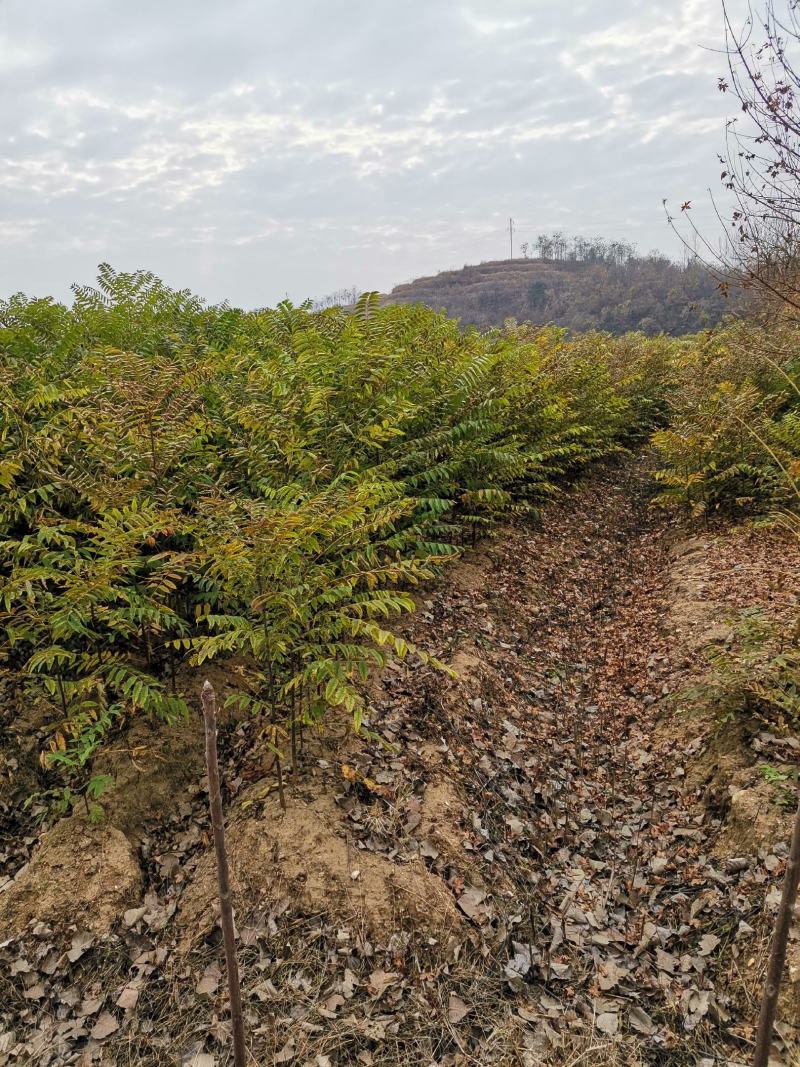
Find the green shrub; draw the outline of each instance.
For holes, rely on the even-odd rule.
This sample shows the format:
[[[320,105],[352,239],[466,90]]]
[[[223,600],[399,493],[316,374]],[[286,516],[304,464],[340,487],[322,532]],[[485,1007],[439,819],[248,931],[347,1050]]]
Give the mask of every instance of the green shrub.
[[[662,457],[663,467],[656,475],[663,488],[656,501],[665,505],[686,505],[695,513],[734,508],[754,508],[758,510],[797,505],[800,495],[800,338],[792,323],[773,323],[768,329],[749,323],[739,323],[719,332],[684,341],[676,351],[670,391],[669,425],[654,434],[653,440]]]
[[[0,305],[0,628],[0,667],[17,701],[42,705],[50,732],[44,763],[76,778],[107,734],[134,713],[171,721],[188,711],[175,679],[181,663],[236,656],[241,690],[233,699],[267,722],[269,745],[304,723],[317,722],[330,705],[345,707],[359,726],[365,712],[354,682],[389,652],[401,657],[411,651],[387,620],[414,607],[408,591],[456,556],[463,539],[512,509],[523,509],[556,492],[560,479],[649,430],[663,403],[664,340],[592,334],[570,340],[559,330],[512,329],[480,335],[422,307],[379,307],[375,294],[364,295],[352,312],[291,306],[248,313],[168,289],[150,274],[120,275],[103,266],[97,289],[78,288],[72,307],[17,296]]]
[[[723,717],[742,717],[758,721],[771,731],[797,733],[800,728],[800,650],[797,639],[800,628],[800,618],[791,626],[780,625],[771,617],[758,610],[750,610],[741,613],[732,631],[731,639],[723,645],[712,646],[707,653],[711,670],[708,678],[697,692],[705,701],[711,700]]]

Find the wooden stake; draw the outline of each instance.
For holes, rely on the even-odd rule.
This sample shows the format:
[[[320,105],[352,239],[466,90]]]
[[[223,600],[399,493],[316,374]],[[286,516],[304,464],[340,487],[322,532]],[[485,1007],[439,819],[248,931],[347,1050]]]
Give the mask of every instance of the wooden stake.
[[[769,1058],[778,998],[793,910],[800,882],[800,801],[795,818],[789,856],[785,873],[781,901],[775,923],[770,958],[762,998],[754,1056],[754,1067],[768,1067]]]
[[[225,840],[217,751],[216,700],[214,689],[207,679],[202,686],[201,697],[205,727],[206,757],[209,791],[209,804],[216,858],[222,927],[227,971],[232,1025],[234,1060],[235,1067],[246,1067],[246,1055],[241,997],[235,939],[229,872]]]

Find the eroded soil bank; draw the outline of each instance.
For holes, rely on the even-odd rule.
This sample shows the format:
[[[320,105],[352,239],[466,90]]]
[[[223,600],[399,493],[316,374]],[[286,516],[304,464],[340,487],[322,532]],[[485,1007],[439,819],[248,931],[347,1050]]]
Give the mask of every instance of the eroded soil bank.
[[[404,633],[458,671],[455,680],[415,661],[393,664],[370,682],[371,726],[388,745],[352,738],[343,722],[306,741],[297,775],[288,775],[288,810],[280,811],[268,760],[244,723],[227,722],[221,734],[247,1027],[255,1064],[680,1064],[748,1062],[775,896],[786,857],[788,820],[780,786],[766,782],[758,766],[796,766],[798,743],[739,719],[718,730],[713,709],[689,714],[681,693],[704,673],[703,646],[726,638],[736,608],[759,605],[781,616],[796,608],[797,549],[776,531],[717,529],[688,532],[647,506],[651,489],[644,459],[607,465],[535,520],[504,528],[419,596],[417,615],[403,624]],[[168,743],[140,723],[103,764],[119,779],[103,827],[93,831],[77,813],[39,842],[30,861],[0,895],[1,955],[0,1064],[226,1064],[230,1062],[198,716]],[[797,1062],[800,968],[794,940],[776,1050],[786,1063]],[[213,676],[221,700],[236,683],[235,670]],[[26,859],[17,840],[6,855]]]

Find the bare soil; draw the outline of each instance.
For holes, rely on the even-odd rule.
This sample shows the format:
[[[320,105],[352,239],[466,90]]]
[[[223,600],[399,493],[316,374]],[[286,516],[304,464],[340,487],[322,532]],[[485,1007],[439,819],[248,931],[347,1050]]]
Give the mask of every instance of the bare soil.
[[[271,796],[257,817],[244,816],[233,820],[227,833],[233,890],[240,910],[270,910],[285,896],[301,904],[310,914],[323,909],[347,925],[375,938],[390,937],[393,932],[412,928],[447,937],[464,924],[450,892],[417,856],[400,862],[354,847],[332,792],[294,796],[286,811],[281,810],[276,796]],[[186,930],[186,943],[211,932],[216,922],[217,883],[213,857],[209,852],[197,866],[191,883],[182,897],[176,921]]]
[[[34,850],[30,862],[20,870],[7,891],[0,893],[0,928],[5,936],[20,936],[39,922],[102,933],[108,933],[126,910],[141,900],[143,882],[137,855],[131,843],[119,829],[107,822],[93,827],[79,814],[61,820],[41,838]]]

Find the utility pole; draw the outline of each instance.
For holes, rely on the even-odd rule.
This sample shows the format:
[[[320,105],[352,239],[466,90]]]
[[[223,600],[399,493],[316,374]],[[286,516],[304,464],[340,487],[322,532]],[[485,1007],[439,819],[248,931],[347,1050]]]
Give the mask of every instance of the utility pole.
[[[513,259],[513,232],[514,222],[513,218],[509,217],[508,224],[509,222],[509,229],[510,251],[510,258]]]

